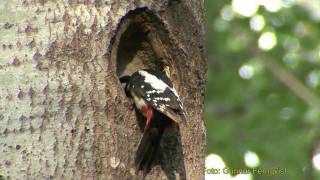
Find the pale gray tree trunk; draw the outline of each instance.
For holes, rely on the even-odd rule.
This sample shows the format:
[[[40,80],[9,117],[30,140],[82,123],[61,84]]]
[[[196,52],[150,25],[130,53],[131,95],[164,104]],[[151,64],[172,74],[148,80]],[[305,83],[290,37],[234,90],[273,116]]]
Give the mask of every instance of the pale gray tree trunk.
[[[161,144],[162,150],[154,167],[146,179],[204,179],[205,139],[205,127],[203,119],[204,96],[205,62],[203,52],[203,1],[195,0],[163,0],[159,1],[145,0],[71,0],[67,1],[37,0],[1,0],[0,5],[0,175],[5,178],[20,179],[140,179],[142,175],[136,173],[133,166],[134,156],[141,135],[143,126],[123,91],[117,76],[128,74],[137,69],[147,67],[164,70],[173,78],[174,85],[180,94],[189,118],[187,123],[166,134]]]

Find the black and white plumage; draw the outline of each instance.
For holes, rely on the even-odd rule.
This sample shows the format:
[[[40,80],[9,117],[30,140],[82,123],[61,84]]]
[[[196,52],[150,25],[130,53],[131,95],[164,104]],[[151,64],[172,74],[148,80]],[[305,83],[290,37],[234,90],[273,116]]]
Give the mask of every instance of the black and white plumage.
[[[143,69],[145,70],[140,70],[132,74],[125,88],[126,92],[132,97],[137,108],[140,110],[149,105],[153,108],[163,113],[175,122],[179,123],[186,120],[185,115],[181,101],[175,89],[172,84],[171,80],[162,72],[150,69]]]
[[[151,168],[152,162],[154,161],[164,129],[170,126],[174,123],[186,122],[186,118],[181,100],[170,79],[163,73],[159,71],[150,69],[142,69],[144,70],[139,70],[130,76],[124,76],[120,78],[121,83],[125,83],[125,91],[128,97],[132,98],[135,105],[139,112],[145,116],[147,120],[145,129],[136,154],[135,162],[137,170],[143,170],[146,174]]]

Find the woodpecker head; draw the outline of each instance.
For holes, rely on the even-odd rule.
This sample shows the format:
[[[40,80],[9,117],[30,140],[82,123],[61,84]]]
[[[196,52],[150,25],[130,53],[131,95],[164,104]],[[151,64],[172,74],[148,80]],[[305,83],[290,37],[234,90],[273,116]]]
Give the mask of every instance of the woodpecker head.
[[[125,85],[125,91],[128,97],[132,98],[138,110],[144,114],[145,114],[143,110],[149,106],[158,111],[162,113],[168,117],[172,120],[178,123],[182,121],[182,122],[186,122],[186,118],[181,100],[170,79],[163,73],[159,71],[150,69],[145,69],[137,71],[130,76],[124,76],[120,78],[121,83]]]

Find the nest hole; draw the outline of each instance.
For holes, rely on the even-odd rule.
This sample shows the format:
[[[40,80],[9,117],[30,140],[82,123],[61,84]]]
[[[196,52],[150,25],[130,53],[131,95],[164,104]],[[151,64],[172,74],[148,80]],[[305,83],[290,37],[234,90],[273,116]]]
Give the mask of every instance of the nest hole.
[[[164,28],[159,27],[162,23],[150,12],[145,9],[138,9],[130,12],[125,16],[123,18],[119,24],[117,32],[113,40],[112,48],[111,53],[111,60],[114,69],[118,77],[121,77],[125,75],[130,75],[139,69],[144,69],[148,68],[155,69],[162,71],[167,67],[169,67],[171,57],[167,53],[168,49],[159,34],[163,34]]]

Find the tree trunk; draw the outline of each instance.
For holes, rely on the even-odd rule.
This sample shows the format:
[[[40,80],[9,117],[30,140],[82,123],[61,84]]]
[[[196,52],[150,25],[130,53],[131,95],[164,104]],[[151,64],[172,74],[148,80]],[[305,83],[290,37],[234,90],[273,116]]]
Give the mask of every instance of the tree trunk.
[[[0,175],[5,178],[22,179],[141,179],[143,174],[135,172],[133,165],[135,151],[142,135],[143,123],[136,114],[125,94],[118,79],[122,74],[129,74],[138,69],[147,67],[163,70],[170,76],[183,101],[188,117],[188,123],[166,134],[161,143],[161,152],[157,161],[146,179],[204,179],[205,140],[205,127],[203,119],[204,97],[205,62],[203,52],[203,1],[195,0],[165,0],[161,1],[141,0],[130,1],[114,0],[71,0],[67,1],[31,0],[1,0],[0,8]]]

